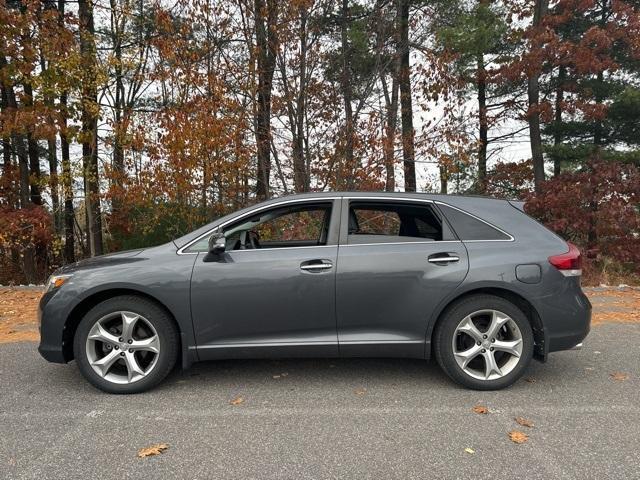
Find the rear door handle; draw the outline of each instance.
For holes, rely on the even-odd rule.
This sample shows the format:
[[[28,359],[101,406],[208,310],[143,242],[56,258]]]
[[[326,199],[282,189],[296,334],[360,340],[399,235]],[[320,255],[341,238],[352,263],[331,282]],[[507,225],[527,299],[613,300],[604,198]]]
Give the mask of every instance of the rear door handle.
[[[459,262],[460,258],[457,254],[453,253],[444,252],[440,253],[433,254],[428,257],[428,262],[436,264],[440,264],[444,265],[445,264]]]
[[[331,269],[333,267],[333,263],[329,260],[325,259],[318,259],[316,260],[312,260],[301,263],[300,268],[301,270],[309,272],[313,272],[313,273]]]

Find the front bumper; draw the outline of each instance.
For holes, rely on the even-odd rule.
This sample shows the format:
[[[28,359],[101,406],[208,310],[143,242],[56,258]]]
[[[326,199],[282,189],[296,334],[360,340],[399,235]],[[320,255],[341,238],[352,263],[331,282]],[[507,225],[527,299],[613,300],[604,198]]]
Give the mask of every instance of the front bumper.
[[[64,335],[65,323],[67,316],[67,312],[62,308],[64,304],[58,301],[52,301],[60,292],[52,291],[44,294],[39,302],[38,311],[38,315],[40,335],[40,343],[38,347],[38,351],[45,360],[55,363],[66,363],[69,361],[65,357],[65,344],[66,340]]]

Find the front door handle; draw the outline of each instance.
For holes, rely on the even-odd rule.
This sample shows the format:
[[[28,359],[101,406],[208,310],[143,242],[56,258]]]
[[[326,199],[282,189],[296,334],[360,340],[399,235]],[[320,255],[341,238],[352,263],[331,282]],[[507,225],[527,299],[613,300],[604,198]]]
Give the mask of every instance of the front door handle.
[[[460,258],[457,254],[453,253],[443,252],[439,253],[433,254],[428,257],[428,262],[436,264],[445,265],[445,264],[459,262]]]
[[[330,260],[322,259],[318,259],[316,260],[312,260],[301,263],[300,268],[301,270],[309,272],[319,272],[333,268],[333,264]]]

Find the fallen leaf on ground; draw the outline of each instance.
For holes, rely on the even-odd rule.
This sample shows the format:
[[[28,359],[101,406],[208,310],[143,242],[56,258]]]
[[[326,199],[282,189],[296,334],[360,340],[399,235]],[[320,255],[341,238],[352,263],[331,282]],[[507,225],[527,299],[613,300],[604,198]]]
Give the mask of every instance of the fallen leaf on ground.
[[[244,398],[241,396],[239,396],[228,402],[232,405],[239,405],[243,403],[244,402]]]
[[[611,378],[617,381],[622,381],[627,380],[629,376],[627,373],[621,372],[614,372],[610,374]]]
[[[472,411],[478,414],[488,414],[489,412],[488,408],[485,406],[479,405],[477,405],[473,407]]]
[[[536,379],[532,377],[529,377],[525,378],[525,381],[529,383],[535,383],[536,381]]]
[[[137,456],[141,458],[158,455],[162,453],[169,448],[169,445],[165,443],[160,443],[162,444],[157,444],[149,447],[143,448],[139,450]]]
[[[525,443],[528,439],[528,435],[520,431],[515,430],[508,433],[510,440],[515,443],[520,444]]]
[[[516,417],[515,420],[519,425],[531,428],[532,427],[534,426],[533,422],[530,420],[526,419],[522,417]]]
[[[366,394],[367,393],[367,389],[363,387],[360,387],[356,389],[355,388],[354,393],[355,395],[362,396]]]
[[[469,454],[474,454],[475,452],[475,450],[471,448],[465,448],[464,451]]]

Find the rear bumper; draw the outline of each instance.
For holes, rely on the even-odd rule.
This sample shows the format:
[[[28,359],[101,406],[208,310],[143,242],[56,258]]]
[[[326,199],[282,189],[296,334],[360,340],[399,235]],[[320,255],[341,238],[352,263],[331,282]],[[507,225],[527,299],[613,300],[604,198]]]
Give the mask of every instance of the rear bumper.
[[[544,349],[545,355],[552,352],[565,350],[580,349],[583,341],[589,333],[591,324],[592,307],[590,302],[579,287],[569,295],[567,291],[560,295],[545,299],[539,308],[539,312],[544,326],[545,347]]]

